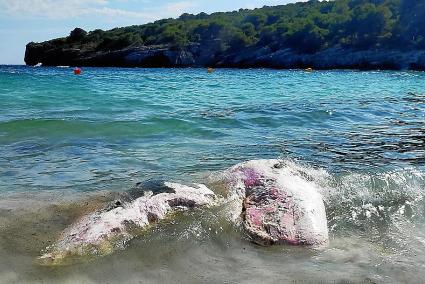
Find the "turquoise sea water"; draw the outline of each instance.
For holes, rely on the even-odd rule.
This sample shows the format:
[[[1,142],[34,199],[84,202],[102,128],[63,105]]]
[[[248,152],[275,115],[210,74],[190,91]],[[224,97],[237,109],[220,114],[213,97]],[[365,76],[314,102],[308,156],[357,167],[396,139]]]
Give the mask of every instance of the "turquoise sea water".
[[[140,279],[149,282],[170,281],[174,276],[189,282],[248,282],[262,278],[276,281],[351,281],[392,282],[423,279],[424,244],[425,188],[425,73],[415,72],[300,71],[219,69],[210,75],[203,69],[146,69],[84,68],[82,76],[74,76],[71,68],[35,68],[3,65],[0,69],[0,202],[2,231],[0,237],[1,253],[10,256],[0,262],[0,278],[12,281],[55,281],[59,280],[98,282],[109,280],[135,282]],[[265,249],[250,245],[234,233],[223,231],[220,237],[205,234],[198,242],[186,236],[198,227],[187,220],[191,229],[173,229],[173,235],[162,228],[160,233],[150,235],[151,245],[144,239],[137,240],[124,252],[77,268],[69,267],[47,272],[31,262],[44,245],[31,235],[56,234],[71,221],[71,217],[54,217],[50,206],[76,196],[84,198],[99,193],[127,190],[138,181],[155,178],[184,182],[203,182],[206,176],[243,161],[262,158],[282,158],[305,170],[323,188],[331,233],[331,244],[329,250],[314,253],[292,248]],[[26,215],[18,219],[18,213],[30,211],[34,207],[33,220]],[[22,234],[13,226],[27,226]],[[23,243],[32,243],[28,249],[22,249]],[[153,262],[145,260],[148,253]],[[175,235],[180,236],[174,247]]]

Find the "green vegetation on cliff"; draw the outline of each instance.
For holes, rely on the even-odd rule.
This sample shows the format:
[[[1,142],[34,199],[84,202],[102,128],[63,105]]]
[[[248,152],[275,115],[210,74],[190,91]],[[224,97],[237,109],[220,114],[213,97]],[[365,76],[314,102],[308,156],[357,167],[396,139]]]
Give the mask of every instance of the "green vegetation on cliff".
[[[109,31],[95,30],[88,33],[81,29],[75,29],[68,37],[52,40],[50,44],[64,48],[78,48],[86,50],[101,51],[114,50],[130,47],[157,45],[166,45],[177,48],[183,48],[188,45],[195,43],[213,48],[222,52],[237,50],[253,45],[260,45],[267,46],[273,49],[279,49],[288,47],[301,52],[310,53],[336,46],[358,49],[377,48],[390,48],[401,49],[410,48],[421,49],[425,48],[425,0],[348,0],[324,1],[312,0],[308,2],[249,10],[242,9],[234,12],[208,14],[202,13],[197,15],[183,14],[177,19],[166,19],[147,24],[114,29]]]
[[[31,65],[41,64],[45,66],[104,66],[127,67],[197,67],[204,66],[245,68],[249,67],[294,68],[312,67],[319,69],[349,68],[354,69],[402,69],[425,70],[425,0],[345,0],[325,1],[311,0],[307,2],[249,10],[241,10],[233,12],[195,15],[183,14],[177,19],[166,19],[143,25],[112,29],[108,31],[96,30],[87,32],[80,28],[74,29],[69,36],[41,43],[29,43],[26,48],[25,57],[26,64]]]

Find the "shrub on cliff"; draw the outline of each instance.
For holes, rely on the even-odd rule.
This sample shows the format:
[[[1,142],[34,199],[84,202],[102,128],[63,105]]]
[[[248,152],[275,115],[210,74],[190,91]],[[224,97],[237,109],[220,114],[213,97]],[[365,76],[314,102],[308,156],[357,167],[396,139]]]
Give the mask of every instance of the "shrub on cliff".
[[[346,0],[324,1],[311,0],[306,2],[250,10],[244,9],[232,12],[207,14],[203,13],[196,15],[184,14],[177,19],[165,19],[144,25],[119,28],[108,31],[95,30],[89,33],[80,28],[74,29],[64,43],[59,40],[50,43],[56,46],[82,48],[86,50],[112,50],[145,45],[167,45],[174,48],[183,49],[191,44],[198,44],[204,49],[214,50],[219,53],[228,52],[235,52],[246,47],[257,45],[267,47],[272,49],[291,48],[299,51],[312,53],[328,48],[340,46],[355,49],[384,48],[400,49],[425,48],[425,0]]]
[[[79,41],[83,39],[87,34],[88,33],[84,30],[80,28],[75,28],[75,29],[71,31],[69,36],[69,40],[74,41]]]

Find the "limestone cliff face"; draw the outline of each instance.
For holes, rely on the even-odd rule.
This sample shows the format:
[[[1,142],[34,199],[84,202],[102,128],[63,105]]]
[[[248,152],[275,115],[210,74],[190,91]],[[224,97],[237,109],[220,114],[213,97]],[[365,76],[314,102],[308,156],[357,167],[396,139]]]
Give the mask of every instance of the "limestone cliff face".
[[[259,48],[240,52],[239,54],[234,54],[226,58],[217,65],[230,66],[284,68],[305,68],[310,67],[316,69],[355,69],[370,70],[377,69],[400,70],[425,70],[425,51],[419,51],[415,50],[409,51],[387,50],[383,49],[365,50],[355,50],[339,48],[332,48],[319,52],[311,54],[307,54],[296,52],[290,49],[285,49],[272,51],[267,48]]]
[[[259,67],[270,68],[281,68],[285,69],[310,67],[316,69],[378,69],[401,70],[425,70],[425,51],[417,50],[406,51],[381,49],[365,50],[355,50],[339,48],[332,48],[311,54],[298,52],[288,49],[271,50],[267,47],[253,46],[233,53],[219,53],[213,49],[205,49],[195,44],[179,49],[162,46],[148,46],[109,51],[96,52],[73,48],[59,48],[47,43],[30,43],[26,46],[25,61],[27,65],[35,65],[40,63],[45,66],[90,66],[113,67],[204,67],[208,66],[216,67],[253,68]]]
[[[154,67],[191,66],[195,63],[194,52],[183,50],[173,50],[163,46],[157,46],[129,48],[119,50],[95,52],[78,49],[70,49],[53,47],[46,43],[30,43],[26,46],[25,59],[26,65],[35,65],[40,63],[44,66],[92,66],[125,67]]]

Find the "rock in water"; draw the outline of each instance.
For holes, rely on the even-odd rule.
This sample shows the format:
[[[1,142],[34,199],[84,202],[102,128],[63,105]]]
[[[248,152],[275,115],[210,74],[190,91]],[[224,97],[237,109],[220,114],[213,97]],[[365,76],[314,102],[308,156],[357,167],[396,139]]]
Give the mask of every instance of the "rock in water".
[[[93,213],[84,217],[63,232],[58,242],[48,249],[49,252],[39,258],[46,264],[59,264],[64,263],[64,258],[69,257],[105,255],[111,253],[119,244],[129,240],[135,235],[131,232],[135,229],[144,228],[156,222],[165,218],[175,211],[182,209],[210,206],[214,204],[216,197],[214,193],[204,185],[198,184],[191,187],[174,183],[165,182],[162,187],[167,190],[157,191],[144,191],[143,196],[128,202],[116,202],[113,207],[100,212]]]
[[[246,231],[254,242],[262,245],[281,244],[304,245],[326,245],[328,241],[328,232],[326,214],[322,197],[313,184],[287,167],[280,160],[257,160],[243,163],[235,166],[226,172],[226,178],[229,183],[230,197],[241,202],[242,206],[236,210],[236,216],[242,209],[242,223]]]

